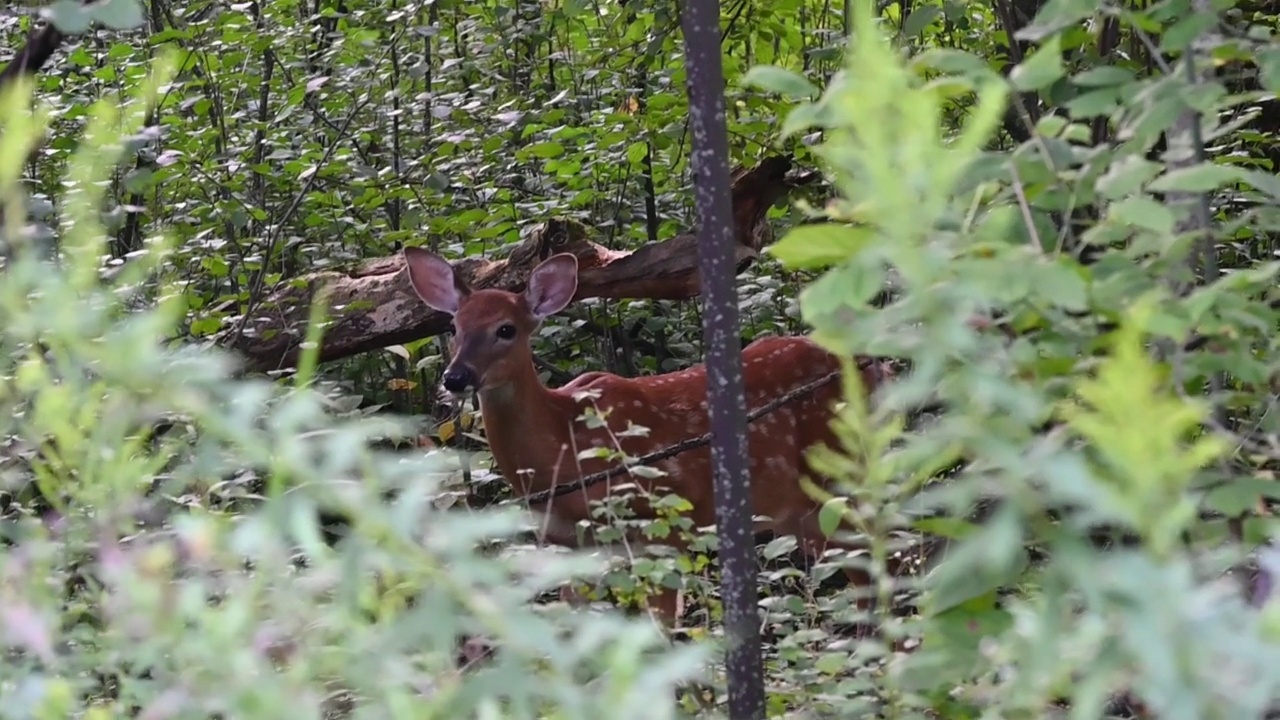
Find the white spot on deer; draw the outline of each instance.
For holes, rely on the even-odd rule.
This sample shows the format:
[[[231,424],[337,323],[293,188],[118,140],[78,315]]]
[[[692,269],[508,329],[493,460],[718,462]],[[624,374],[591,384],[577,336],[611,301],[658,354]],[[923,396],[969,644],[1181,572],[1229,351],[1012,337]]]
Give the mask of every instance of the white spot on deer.
[[[701,365],[680,372],[629,379],[607,376],[571,383],[572,389],[592,388],[595,401],[583,396],[561,413],[558,405],[540,409],[556,411],[548,428],[536,427],[498,441],[509,445],[500,455],[532,457],[531,477],[542,483],[553,477],[565,482],[573,478],[574,451],[613,444],[606,430],[587,430],[575,422],[580,406],[617,409],[608,424],[616,432],[629,425],[626,420],[657,427],[647,439],[635,439],[637,454],[665,448],[679,440],[700,435],[708,429],[709,392],[716,382],[725,387],[728,378],[714,369]],[[428,306],[456,316],[464,302],[481,303],[494,312],[515,313],[526,307],[526,318],[540,322],[569,304],[577,285],[577,262],[569,255],[554,256],[532,272],[524,303],[517,303],[519,295],[497,291],[467,300],[455,268],[442,258],[417,249],[405,249],[405,259],[410,280],[420,299]],[[828,399],[839,393],[835,386],[753,420],[747,448],[751,474],[766,476],[770,484],[788,483],[771,507],[759,507],[760,493],[752,493],[751,511],[784,520],[815,511],[816,506],[794,490],[796,471],[801,465],[799,452],[810,439],[798,437],[794,427],[799,419],[815,428],[831,417]],[[797,385],[791,376],[815,378],[835,368],[834,360],[807,340],[772,336],[757,343],[747,352],[744,376],[748,408],[756,411]],[[659,464],[668,475],[655,483],[649,478],[635,478],[642,485],[661,485],[678,489],[705,514],[713,497],[711,449],[703,445]],[[585,510],[572,494],[548,506],[548,541],[563,544],[573,542],[573,524],[585,516]],[[528,408],[512,403],[502,408],[505,424],[518,426],[529,421]],[[545,447],[565,446],[560,453],[522,452]],[[390,302],[385,309],[389,314],[405,314],[403,309]],[[591,495],[603,495],[608,485],[600,483]],[[664,418],[657,412],[659,407],[675,419]],[[681,422],[687,424],[688,436],[680,432]],[[595,469],[606,463],[596,460],[589,463]],[[564,443],[572,436],[577,444]]]

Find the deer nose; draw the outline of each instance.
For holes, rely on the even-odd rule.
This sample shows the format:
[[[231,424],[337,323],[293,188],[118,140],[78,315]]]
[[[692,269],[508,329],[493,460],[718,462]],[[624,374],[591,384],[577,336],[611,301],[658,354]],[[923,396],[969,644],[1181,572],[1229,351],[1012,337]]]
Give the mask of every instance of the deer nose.
[[[446,390],[452,393],[462,393],[469,387],[475,385],[475,374],[470,368],[463,366],[455,366],[447,369],[442,378],[442,384]]]

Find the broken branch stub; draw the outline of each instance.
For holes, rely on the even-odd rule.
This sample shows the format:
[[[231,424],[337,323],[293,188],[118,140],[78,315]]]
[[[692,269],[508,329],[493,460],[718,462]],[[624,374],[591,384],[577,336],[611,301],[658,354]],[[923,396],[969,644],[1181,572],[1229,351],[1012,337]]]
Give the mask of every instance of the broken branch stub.
[[[319,348],[319,361],[326,362],[443,333],[449,329],[449,317],[426,308],[412,291],[399,254],[370,260],[351,270],[323,270],[281,282],[251,308],[247,316],[232,317],[213,342],[241,354],[249,371],[260,372],[291,367],[296,362],[313,295],[321,286],[327,291],[330,321]],[[590,240],[590,229],[574,220],[555,218],[539,224],[502,259],[465,258],[454,264],[472,287],[522,291],[531,270],[544,259],[559,252],[573,253],[579,261],[579,280],[575,301],[592,298],[631,299],[689,299],[700,293],[696,236],[687,233],[630,251],[614,251]],[[765,216],[770,207],[793,189],[817,179],[816,173],[794,172],[787,156],[770,156],[751,168],[740,168],[734,173],[732,188],[733,213],[737,230],[735,259],[739,272],[750,265],[773,236]]]

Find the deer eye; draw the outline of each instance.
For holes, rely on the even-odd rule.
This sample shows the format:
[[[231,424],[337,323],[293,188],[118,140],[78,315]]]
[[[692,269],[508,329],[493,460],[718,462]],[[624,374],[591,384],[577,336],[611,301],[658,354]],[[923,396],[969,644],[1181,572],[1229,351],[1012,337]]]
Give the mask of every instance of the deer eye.
[[[517,330],[513,324],[507,323],[498,327],[496,333],[498,338],[506,340],[512,339],[516,336]]]

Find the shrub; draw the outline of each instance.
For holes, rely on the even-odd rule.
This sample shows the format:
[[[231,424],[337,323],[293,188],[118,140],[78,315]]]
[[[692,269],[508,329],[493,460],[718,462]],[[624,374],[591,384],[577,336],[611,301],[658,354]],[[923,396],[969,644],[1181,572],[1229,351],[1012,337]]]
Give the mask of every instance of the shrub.
[[[292,385],[236,377],[233,363],[220,352],[171,341],[185,308],[181,284],[157,271],[170,248],[162,236],[103,277],[104,233],[97,213],[105,175],[140,131],[146,109],[171,80],[177,58],[164,54],[130,94],[98,101],[68,168],[56,224],[43,239],[29,233],[19,172],[26,151],[44,132],[44,114],[29,115],[30,87],[22,85],[6,95],[1,160],[8,257],[0,287],[3,334],[4,474],[6,551],[0,557],[0,627],[7,650],[0,678],[0,716],[15,718],[115,717],[463,717],[672,718],[676,685],[696,675],[707,651],[697,646],[666,650],[649,624],[612,615],[558,613],[528,604],[530,598],[582,566],[582,559],[513,550],[496,556],[483,545],[519,532],[520,517],[498,510],[464,513],[440,511],[428,498],[458,466],[440,453],[415,456],[371,449],[377,439],[401,432],[394,422],[340,415],[304,366]],[[502,650],[466,674],[459,671],[459,642],[472,635],[492,639]],[[317,515],[334,508],[349,516],[349,536],[332,547],[324,542]]]

